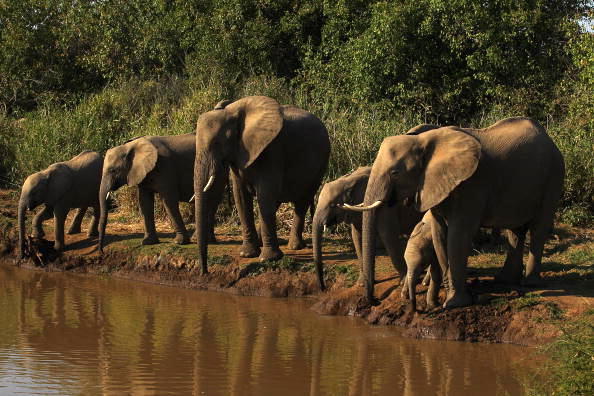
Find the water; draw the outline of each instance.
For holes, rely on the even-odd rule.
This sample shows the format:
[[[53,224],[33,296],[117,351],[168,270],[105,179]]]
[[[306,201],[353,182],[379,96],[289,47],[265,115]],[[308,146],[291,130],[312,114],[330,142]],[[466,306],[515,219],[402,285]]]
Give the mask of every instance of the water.
[[[396,329],[370,326],[357,319],[319,316],[309,310],[310,300],[280,300],[232,296],[226,294],[184,290],[115,279],[103,279],[70,274],[37,272],[0,265],[0,394],[162,395],[166,394],[225,395],[474,395],[522,394],[522,387],[515,374],[522,359],[532,353],[530,349],[512,346],[407,339],[399,337]]]

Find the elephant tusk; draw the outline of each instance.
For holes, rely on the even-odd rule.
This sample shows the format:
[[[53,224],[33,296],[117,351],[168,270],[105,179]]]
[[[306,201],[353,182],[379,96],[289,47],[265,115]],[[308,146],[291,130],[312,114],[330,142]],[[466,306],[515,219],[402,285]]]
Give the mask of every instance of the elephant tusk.
[[[323,226],[323,233],[326,233],[327,227],[325,223]]]
[[[194,200],[195,196],[195,194],[193,194],[189,200],[188,202],[190,203]]]
[[[210,177],[206,185],[203,190],[203,192],[207,192],[210,188],[212,185],[214,181],[214,176],[210,176]]]
[[[106,196],[106,200],[109,199],[110,199],[111,195],[112,192],[110,191],[109,190]]]
[[[382,205],[384,203],[380,200],[379,200],[368,206],[363,206],[362,204],[356,205],[350,205],[345,203],[342,208],[349,210],[359,212],[363,212],[372,210]]]

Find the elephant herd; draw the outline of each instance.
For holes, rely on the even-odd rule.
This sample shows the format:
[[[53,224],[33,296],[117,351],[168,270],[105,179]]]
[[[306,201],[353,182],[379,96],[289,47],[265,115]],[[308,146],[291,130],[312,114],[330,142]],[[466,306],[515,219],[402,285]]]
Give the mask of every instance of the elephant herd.
[[[124,185],[137,186],[140,208],[144,222],[143,244],[158,244],[154,218],[154,194],[159,193],[176,234],[175,243],[189,244],[190,238],[179,210],[179,202],[194,200],[199,264],[203,273],[208,273],[207,256],[208,243],[215,241],[214,226],[215,213],[229,179],[242,227],[241,257],[258,257],[262,262],[282,258],[276,231],[276,211],[281,203],[291,202],[295,210],[288,246],[289,250],[307,247],[302,237],[307,209],[315,210],[312,225],[313,252],[320,288],[325,289],[322,255],[322,234],[326,227],[342,221],[351,225],[353,243],[361,267],[360,278],[370,303],[374,301],[376,237],[381,240],[402,282],[402,296],[410,299],[415,310],[415,288],[423,269],[429,266],[430,284],[427,299],[427,308],[439,306],[438,295],[442,283],[447,291],[443,308],[471,305],[473,300],[466,287],[466,268],[473,238],[480,227],[505,229],[507,242],[507,256],[497,280],[510,283],[532,282],[538,279],[545,240],[551,227],[564,182],[564,163],[562,155],[542,126],[533,120],[521,117],[505,119],[483,130],[422,124],[404,134],[385,138],[372,165],[360,168],[323,186],[316,207],[313,201],[326,171],[332,145],[323,122],[309,112],[264,96],[252,96],[233,101],[223,101],[199,117],[195,133],[176,136],[149,136],[137,137],[107,151],[103,159],[99,153],[86,151],[67,161],[57,163],[28,177],[23,185],[18,208],[20,257],[25,257],[25,211],[45,205],[33,220],[33,237],[43,237],[42,222],[53,216],[55,220],[55,250],[64,249],[64,223],[70,209],[78,209],[68,233],[80,232],[81,222],[88,207],[95,209],[88,236],[98,235],[98,248],[102,252],[105,239],[109,194]],[[525,270],[522,262],[525,239],[530,230],[529,256]],[[257,230],[254,220],[254,196],[257,202],[260,219]]]

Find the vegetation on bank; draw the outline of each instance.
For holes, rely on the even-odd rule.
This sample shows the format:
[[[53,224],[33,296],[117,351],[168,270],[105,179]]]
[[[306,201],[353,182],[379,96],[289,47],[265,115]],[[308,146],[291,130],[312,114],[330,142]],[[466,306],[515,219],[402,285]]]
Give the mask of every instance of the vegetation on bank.
[[[568,176],[561,212],[562,219],[573,224],[593,223],[594,162],[591,145],[594,140],[594,39],[591,29],[592,3],[585,0],[494,0],[483,4],[472,0],[340,1],[307,0],[303,1],[210,0],[197,2],[121,0],[82,2],[24,0],[0,3],[0,185],[17,187],[28,174],[87,149],[104,151],[132,136],[151,134],[179,134],[193,131],[197,116],[222,99],[262,93],[308,109],[323,119],[332,134],[333,152],[327,178],[334,178],[371,161],[383,137],[402,132],[421,122],[484,127],[503,117],[519,115],[532,116],[546,126],[565,156]]]

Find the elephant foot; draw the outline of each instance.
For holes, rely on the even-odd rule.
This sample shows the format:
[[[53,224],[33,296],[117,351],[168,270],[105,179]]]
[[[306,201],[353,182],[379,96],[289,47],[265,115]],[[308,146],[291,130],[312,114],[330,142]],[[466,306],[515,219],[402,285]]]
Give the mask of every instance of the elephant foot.
[[[239,256],[245,258],[251,258],[260,256],[260,248],[252,244],[248,244],[244,243],[240,251]]]
[[[405,299],[408,300],[409,298],[408,286],[407,283],[403,283],[401,290],[400,297],[401,295],[401,299]]]
[[[282,251],[276,247],[264,247],[261,252],[259,258],[260,262],[272,261],[276,261],[281,259],[284,255]]]
[[[142,245],[152,245],[160,243],[160,242],[157,236],[152,235],[150,236],[146,236],[142,241]]]
[[[306,243],[301,239],[299,239],[295,238],[294,240],[292,237],[288,244],[288,249],[293,250],[299,250],[303,249],[307,247]]]
[[[459,307],[463,307],[467,306],[472,305],[473,301],[472,296],[466,291],[453,292],[455,293],[450,294],[443,305],[443,309],[449,309]]]
[[[54,241],[54,246],[53,246],[55,251],[60,252],[64,250],[64,242]]]
[[[176,233],[176,235],[174,239],[174,242],[179,245],[183,245],[191,243],[190,242],[190,238],[184,233]]]

